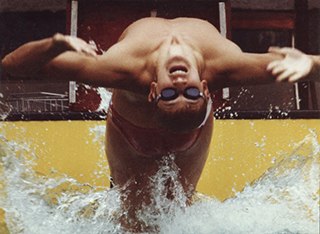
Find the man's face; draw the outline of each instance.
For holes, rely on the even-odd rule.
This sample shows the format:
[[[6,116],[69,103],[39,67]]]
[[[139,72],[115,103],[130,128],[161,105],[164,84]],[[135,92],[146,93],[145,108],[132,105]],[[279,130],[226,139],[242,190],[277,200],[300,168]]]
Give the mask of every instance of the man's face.
[[[189,99],[183,96],[182,92],[187,88],[192,87],[198,88],[200,92],[204,92],[207,97],[206,89],[207,89],[205,81],[201,81],[198,69],[199,69],[199,65],[194,51],[187,46],[179,44],[171,44],[168,49],[164,51],[160,54],[157,69],[157,82],[153,84],[153,87],[151,87],[151,91],[153,98],[161,93],[161,91],[168,88],[172,88],[179,92],[179,96],[175,99],[170,101],[165,101],[159,100],[158,105],[161,108],[169,110],[174,108],[177,109],[187,106],[191,108],[198,105],[201,102],[203,102],[202,98],[195,100]]]

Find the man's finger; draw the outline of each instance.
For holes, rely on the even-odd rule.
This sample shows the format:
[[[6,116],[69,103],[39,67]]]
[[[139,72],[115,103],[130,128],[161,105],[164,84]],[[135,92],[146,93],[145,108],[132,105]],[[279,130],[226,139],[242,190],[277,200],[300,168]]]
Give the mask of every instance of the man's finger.
[[[276,47],[269,47],[268,52],[278,54],[284,56],[285,56],[289,53],[295,52],[294,51],[294,49],[289,47],[282,47],[284,48]]]
[[[282,60],[276,60],[271,62],[270,62],[267,67],[266,69],[267,71],[271,71],[275,69],[276,67],[281,66],[282,66]]]
[[[272,69],[271,74],[275,76],[279,74],[284,72],[286,69],[285,65],[284,67],[283,64],[280,63]]]
[[[93,40],[90,40],[88,44],[90,45],[93,50],[98,51],[98,48],[96,44]]]
[[[97,54],[95,50],[91,48],[89,48],[85,51],[85,55],[86,54],[90,56],[96,56]]]
[[[273,61],[269,63],[266,69],[268,71],[272,71],[275,66],[280,62],[278,61]]]
[[[297,73],[292,75],[288,78],[288,80],[291,84],[292,83],[299,81],[301,81],[301,74]]]
[[[280,48],[281,47],[271,46],[270,46],[268,50],[268,52],[277,52]]]
[[[297,73],[293,70],[285,70],[284,72],[277,76],[276,81],[278,82],[282,82],[288,80],[289,82],[289,77],[291,77],[291,76],[296,74]]]

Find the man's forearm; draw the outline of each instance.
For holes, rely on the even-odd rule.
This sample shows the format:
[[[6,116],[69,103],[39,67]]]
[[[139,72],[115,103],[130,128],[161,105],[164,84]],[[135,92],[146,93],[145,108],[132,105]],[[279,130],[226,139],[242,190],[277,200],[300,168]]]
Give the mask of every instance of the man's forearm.
[[[245,53],[241,53],[241,57],[237,58],[237,64],[236,68],[232,74],[231,72],[231,82],[230,86],[239,86],[256,85],[260,85],[267,84],[275,82],[275,76],[272,75],[270,71],[267,70],[267,67],[270,62],[277,60],[281,60],[283,57],[275,54],[267,54]]]
[[[97,49],[95,45],[89,44],[82,39],[58,33],[56,33],[53,37],[41,40],[28,43],[20,47],[5,57],[2,61],[3,68],[9,73],[15,76],[36,76],[48,63],[61,54],[67,51],[74,51],[80,54],[83,54],[87,56],[96,56]]]
[[[57,46],[53,38],[49,38],[41,40],[27,43],[6,56],[2,61],[2,66],[5,71],[14,76],[34,76],[49,62],[54,58],[65,51],[62,47]]]

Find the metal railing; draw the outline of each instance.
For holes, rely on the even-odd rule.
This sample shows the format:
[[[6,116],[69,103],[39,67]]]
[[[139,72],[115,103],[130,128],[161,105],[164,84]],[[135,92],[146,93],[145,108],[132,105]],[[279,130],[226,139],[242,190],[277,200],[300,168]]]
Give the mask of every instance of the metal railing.
[[[11,113],[21,113],[40,112],[38,113],[45,112],[64,112],[69,110],[69,104],[68,95],[62,94],[53,93],[45,92],[34,92],[32,93],[22,93],[12,94],[6,101],[12,107]]]

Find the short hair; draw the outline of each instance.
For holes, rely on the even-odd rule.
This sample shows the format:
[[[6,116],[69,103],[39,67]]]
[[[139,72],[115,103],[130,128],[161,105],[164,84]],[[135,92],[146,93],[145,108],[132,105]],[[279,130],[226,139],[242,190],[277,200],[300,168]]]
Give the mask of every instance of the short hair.
[[[187,133],[192,131],[199,127],[204,120],[206,115],[207,107],[207,102],[203,100],[202,104],[200,104],[195,108],[188,108],[187,104],[181,108],[174,110],[169,111],[162,108],[158,107],[157,115],[157,119],[159,124],[161,128],[165,129],[168,131],[179,134]]]

